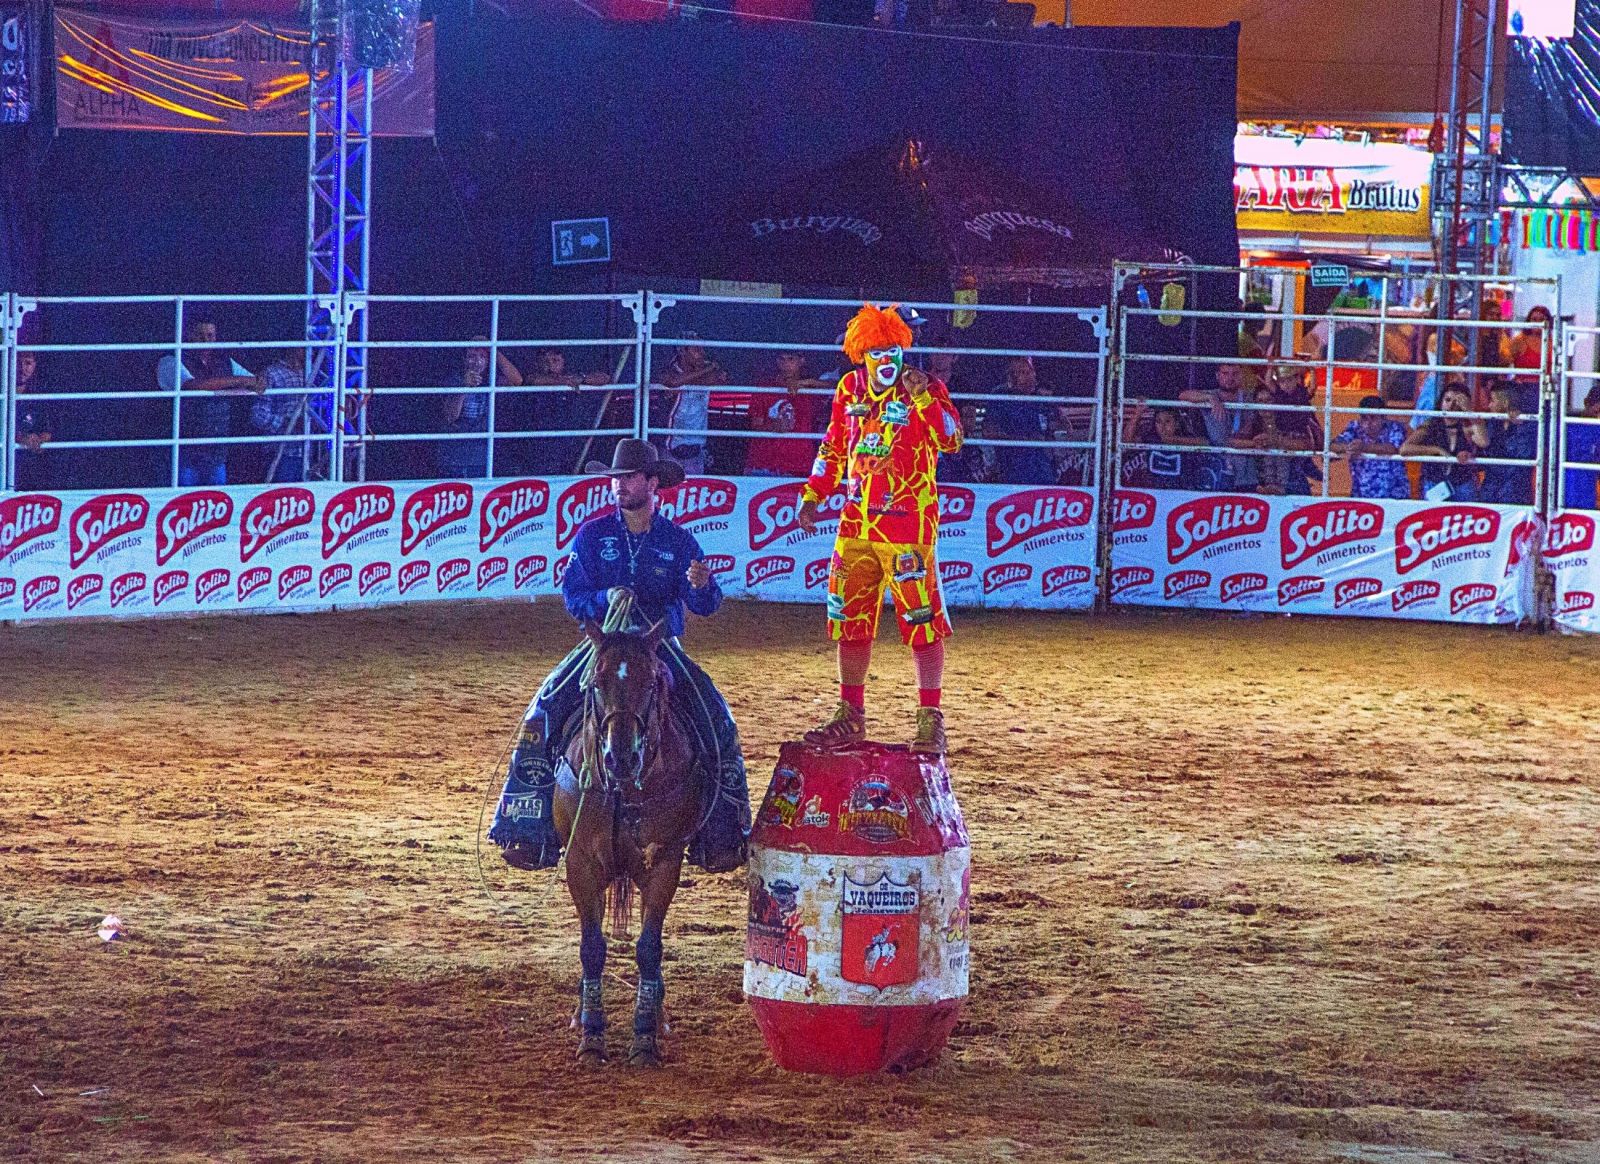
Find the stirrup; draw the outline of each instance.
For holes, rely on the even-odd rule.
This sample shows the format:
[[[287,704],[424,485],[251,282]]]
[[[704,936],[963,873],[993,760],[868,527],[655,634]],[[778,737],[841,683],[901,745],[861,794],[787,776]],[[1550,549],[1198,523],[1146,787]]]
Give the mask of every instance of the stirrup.
[[[944,756],[947,750],[947,741],[942,712],[938,707],[922,707],[918,709],[916,720],[916,731],[910,748],[914,752]]]
[[[865,716],[863,711],[842,700],[840,700],[829,720],[818,727],[805,733],[803,739],[806,744],[825,748],[840,748],[863,742],[866,736]]]

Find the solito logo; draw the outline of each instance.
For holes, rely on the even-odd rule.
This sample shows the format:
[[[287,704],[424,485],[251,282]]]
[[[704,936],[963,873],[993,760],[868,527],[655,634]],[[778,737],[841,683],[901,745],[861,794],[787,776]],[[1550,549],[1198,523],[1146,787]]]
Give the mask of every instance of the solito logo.
[[[1329,501],[1305,506],[1284,516],[1280,523],[1280,552],[1282,569],[1289,570],[1308,559],[1342,545],[1375,540],[1381,535],[1384,515],[1383,507],[1366,501]]]
[[[1136,529],[1149,528],[1153,526],[1157,505],[1155,497],[1150,493],[1134,490],[1120,489],[1114,492],[1112,522],[1113,533]]]
[[[315,507],[315,497],[308,488],[286,487],[266,491],[251,499],[242,510],[239,530],[241,563],[249,561],[257,552],[295,528],[311,523]]]
[[[499,485],[485,495],[480,510],[479,547],[481,553],[485,553],[508,535],[548,512],[549,500],[549,485],[541,479],[521,479]]]
[[[1287,606],[1325,593],[1325,579],[1318,576],[1301,575],[1284,579],[1278,585],[1278,606]]]
[[[70,535],[69,566],[75,570],[95,553],[120,537],[139,531],[145,526],[150,513],[149,504],[142,496],[129,493],[111,493],[95,497],[75,510],[69,522]],[[74,605],[69,594],[69,609]]]
[[[1143,566],[1115,567],[1111,572],[1111,593],[1114,597],[1138,587],[1147,586],[1154,582],[1155,575],[1153,569]]]
[[[242,603],[258,591],[268,586],[272,577],[272,570],[264,565],[242,571],[237,580],[237,601]]]
[[[971,521],[976,513],[978,504],[975,492],[968,488],[953,484],[939,484],[938,489],[938,500],[939,518],[941,526],[965,523]]]
[[[60,580],[58,576],[50,575],[31,578],[23,587],[22,609],[26,614],[60,593]]]
[[[939,562],[939,574],[941,583],[946,585],[969,581],[974,577],[975,571],[972,562],[961,560],[949,560]]]
[[[513,589],[522,590],[535,581],[548,569],[548,558],[543,555],[532,555],[519,560],[514,567]]]
[[[1033,574],[1033,567],[1026,563],[1003,563],[987,568],[983,575],[983,594],[988,595],[1005,588],[1022,584],[1030,580]]]
[[[473,498],[473,486],[462,482],[444,482],[420,489],[406,500],[402,513],[401,548],[402,556],[408,554],[434,535],[457,523],[465,522],[471,513]]]
[[[279,601],[284,601],[310,584],[313,578],[313,569],[309,564],[299,563],[285,567],[280,573],[277,588]]]
[[[798,485],[785,483],[767,489],[751,497],[747,508],[751,551],[760,550],[780,539],[801,533],[797,516],[800,502]],[[844,493],[841,489],[819,504],[817,518],[819,533],[824,522],[837,522],[843,510],[845,501]]]
[[[565,490],[557,502],[557,527],[556,548],[560,550],[568,547],[581,527],[612,503],[609,478],[592,477],[579,480]]]
[[[481,592],[509,573],[509,560],[504,557],[497,556],[486,559],[479,563],[477,570],[477,589]]]
[[[156,564],[163,565],[174,556],[206,536],[219,531],[230,523],[233,511],[233,501],[229,495],[216,490],[204,490],[181,494],[171,500],[158,512],[156,520]]]
[[[126,602],[131,602],[141,597],[148,584],[148,577],[143,572],[129,572],[116,577],[111,584],[110,605],[114,610]]]
[[[822,558],[811,561],[806,565],[804,573],[804,585],[806,589],[814,589],[827,583],[831,558]]]
[[[403,596],[415,586],[426,580],[430,575],[432,568],[432,563],[428,560],[424,559],[416,561],[404,563],[400,566],[398,578],[398,593]]]
[[[1497,596],[1497,587],[1491,584],[1481,582],[1464,584],[1453,588],[1450,597],[1450,613],[1456,615],[1475,606],[1494,602]]]
[[[731,573],[735,570],[737,564],[733,556],[726,554],[715,553],[706,555],[703,560],[709,572],[714,576]]]
[[[1354,602],[1376,596],[1382,592],[1383,584],[1379,579],[1371,577],[1357,577],[1340,581],[1336,586],[1334,596],[1334,608],[1339,609]]]
[[[353,565],[348,562],[338,562],[322,568],[318,578],[318,590],[319,598],[325,599],[339,590],[351,584],[354,574]]]
[[[1556,558],[1571,554],[1589,551],[1593,549],[1595,534],[1595,520],[1587,515],[1572,513],[1564,513],[1551,520],[1544,554],[1545,558]]]
[[[223,593],[227,590],[232,576],[228,568],[215,568],[200,574],[195,583],[195,600],[197,605],[202,604],[215,595]]]
[[[1582,591],[1569,591],[1562,598],[1558,613],[1565,614],[1573,614],[1593,609],[1595,605],[1595,597],[1592,592]]]
[[[1051,487],[1014,493],[990,506],[987,519],[987,548],[990,556],[997,556],[1018,545],[1051,533],[1084,526],[1090,522],[1093,510],[1093,496],[1080,490],[1061,487]]]
[[[377,587],[389,581],[393,574],[393,569],[390,563],[386,561],[369,562],[360,569],[358,576],[358,597],[365,597]]]
[[[1170,511],[1167,520],[1167,554],[1170,564],[1176,564],[1194,554],[1236,539],[1265,532],[1270,511],[1266,503],[1256,498],[1239,495],[1221,495],[1188,502]]]
[[[1447,553],[1476,545],[1492,544],[1498,535],[1500,516],[1495,510],[1473,506],[1447,506],[1427,509],[1402,519],[1396,526],[1395,539],[1396,572],[1405,574]]]
[[[69,611],[74,609],[83,602],[101,593],[104,587],[104,577],[98,573],[73,577],[69,580],[67,593],[66,606]]]
[[[1268,578],[1264,573],[1244,572],[1227,576],[1222,581],[1219,587],[1220,600],[1225,603],[1237,600],[1249,594],[1266,592],[1268,588]]]
[[[55,497],[44,494],[25,494],[0,501],[0,558],[10,557],[28,543],[58,531],[62,510],[61,502]]]
[[[185,592],[190,579],[189,572],[182,570],[173,570],[159,575],[155,581],[153,593],[153,605],[158,607],[170,599]]]
[[[1442,588],[1439,582],[1429,579],[1422,579],[1402,583],[1391,595],[1392,610],[1399,612],[1433,600],[1439,597]]]
[[[1208,571],[1188,569],[1175,572],[1167,576],[1164,585],[1164,597],[1170,599],[1197,592],[1202,592],[1208,588],[1211,582],[1211,575]]]
[[[795,559],[785,555],[773,555],[754,559],[746,565],[746,582],[748,587],[755,587],[781,577],[787,577],[793,573],[796,565]]]
[[[737,487],[733,482],[716,478],[692,477],[670,490],[661,492],[659,510],[662,515],[680,525],[689,525],[731,515],[736,505]]]
[[[437,591],[442,593],[466,581],[471,572],[471,565],[468,559],[458,558],[448,560],[440,564],[436,576]]]
[[[395,513],[395,496],[392,488],[385,485],[363,484],[341,492],[329,500],[323,512],[321,550],[322,558],[327,559],[358,535],[388,521]]]
[[[1086,567],[1078,565],[1057,565],[1046,570],[1041,579],[1041,596],[1047,598],[1065,590],[1088,583],[1092,577],[1092,572]]]

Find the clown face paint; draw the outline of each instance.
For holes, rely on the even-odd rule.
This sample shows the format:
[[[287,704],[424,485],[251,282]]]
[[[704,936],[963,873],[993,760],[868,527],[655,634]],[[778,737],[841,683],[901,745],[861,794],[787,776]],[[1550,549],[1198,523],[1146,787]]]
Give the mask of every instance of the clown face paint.
[[[899,381],[903,365],[903,350],[899,345],[894,347],[868,350],[865,354],[865,363],[869,381],[874,387],[880,389],[892,387]]]

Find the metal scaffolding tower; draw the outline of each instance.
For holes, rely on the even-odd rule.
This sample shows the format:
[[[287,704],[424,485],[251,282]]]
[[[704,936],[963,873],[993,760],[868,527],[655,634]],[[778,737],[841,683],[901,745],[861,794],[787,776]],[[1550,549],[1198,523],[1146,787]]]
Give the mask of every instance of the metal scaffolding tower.
[[[1451,47],[1443,153],[1436,159],[1433,189],[1437,260],[1441,274],[1482,276],[1494,273],[1496,221],[1501,205],[1499,162],[1492,139],[1492,84],[1501,13],[1499,0],[1457,0],[1449,30]],[[1438,305],[1440,318],[1447,319],[1466,309],[1472,319],[1478,318],[1482,294],[1481,280],[1445,280]]]
[[[367,383],[367,313],[363,297],[369,287],[372,114],[372,70],[352,66],[343,59],[344,0],[310,0],[306,285],[307,384],[335,392],[333,410],[334,450],[329,469],[329,479],[342,480],[349,473],[364,479]],[[348,470],[344,437],[357,437]],[[346,403],[360,402],[352,420],[346,420]]]

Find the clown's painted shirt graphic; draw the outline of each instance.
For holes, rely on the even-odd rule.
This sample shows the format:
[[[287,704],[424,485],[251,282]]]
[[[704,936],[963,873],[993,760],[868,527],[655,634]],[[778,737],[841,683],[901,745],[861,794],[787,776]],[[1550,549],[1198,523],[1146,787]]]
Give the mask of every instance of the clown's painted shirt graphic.
[[[858,368],[842,378],[835,393],[830,421],[801,497],[819,503],[843,487],[845,496],[838,537],[928,547],[936,541],[939,515],[936,473],[939,454],[958,451],[962,442],[960,421],[944,383],[916,369],[905,369],[894,386],[875,393],[864,370]]]

